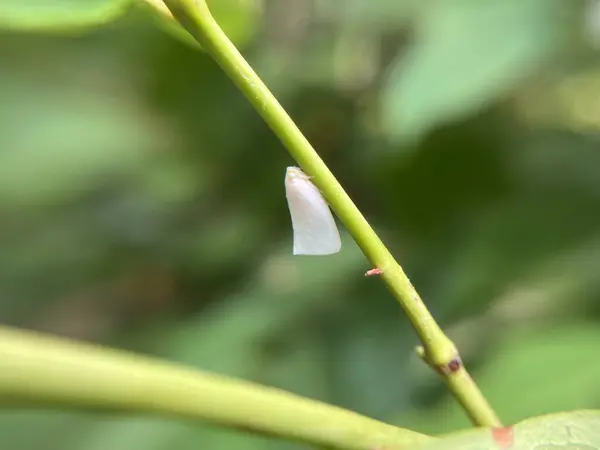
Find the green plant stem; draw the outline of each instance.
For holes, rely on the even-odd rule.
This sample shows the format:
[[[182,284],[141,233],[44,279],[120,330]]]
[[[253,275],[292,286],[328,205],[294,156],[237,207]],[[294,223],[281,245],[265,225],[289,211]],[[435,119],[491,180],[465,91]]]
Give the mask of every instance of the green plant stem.
[[[71,341],[8,328],[0,326],[0,403],[6,405],[39,405],[80,407],[121,412],[126,411],[147,413],[216,423],[220,425],[251,430],[263,434],[288,438],[315,445],[338,449],[361,450],[387,447],[394,448],[424,443],[432,438],[370,419],[349,411],[307,399],[279,390],[262,387],[251,383],[202,372],[148,358]]]
[[[445,369],[458,355],[456,347],[440,328],[422,301],[402,269],[328,168],[289,116],[217,24],[203,0],[164,0],[174,17],[200,44],[214,59],[239,88],[278,137],[301,168],[310,176],[373,266],[382,270],[382,277],[389,289],[402,306],[422,342],[424,359],[442,373],[446,383],[465,409],[476,426],[501,426],[500,421],[464,368],[451,374]]]

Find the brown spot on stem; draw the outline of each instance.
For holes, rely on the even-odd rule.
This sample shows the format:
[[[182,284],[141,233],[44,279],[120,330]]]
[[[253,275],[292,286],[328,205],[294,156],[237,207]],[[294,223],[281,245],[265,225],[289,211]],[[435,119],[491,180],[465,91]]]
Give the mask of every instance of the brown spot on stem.
[[[449,375],[454,373],[458,371],[462,368],[462,361],[460,357],[461,356],[456,355],[453,359],[450,360],[447,364],[439,366],[436,368],[444,375]]]
[[[451,373],[457,372],[462,366],[462,364],[460,358],[456,357],[450,361],[447,367],[448,367],[448,371]]]

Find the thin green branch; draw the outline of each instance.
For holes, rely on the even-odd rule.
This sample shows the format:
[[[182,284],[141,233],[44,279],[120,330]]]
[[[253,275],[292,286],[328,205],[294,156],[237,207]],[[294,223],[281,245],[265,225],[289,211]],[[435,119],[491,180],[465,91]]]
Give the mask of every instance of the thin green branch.
[[[459,360],[457,349],[451,340],[445,335],[424,304],[402,269],[328,168],[283,108],[219,27],[203,0],[163,0],[177,21],[193,36],[221,67],[230,79],[235,83],[282,142],[292,156],[320,189],[332,208],[374,267],[381,270],[383,280],[403,308],[422,342],[424,359],[441,373],[446,383],[463,406],[476,426],[500,426],[500,421],[462,365],[455,370],[447,370],[453,361]]]
[[[304,398],[279,390],[262,387],[251,383],[202,372],[140,356],[48,336],[0,327],[0,403],[14,405],[18,404],[78,407],[121,412],[125,411],[147,413],[214,423],[225,426],[250,430],[262,434],[287,438],[315,445],[347,450],[363,450],[379,448],[402,448],[423,443],[432,439],[427,436],[379,422],[346,410]]]

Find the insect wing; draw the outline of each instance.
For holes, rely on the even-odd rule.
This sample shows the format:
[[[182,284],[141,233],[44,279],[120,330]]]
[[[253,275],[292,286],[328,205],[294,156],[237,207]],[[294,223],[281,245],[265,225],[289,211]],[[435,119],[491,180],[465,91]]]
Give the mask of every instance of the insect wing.
[[[327,204],[319,191],[305,174],[298,169],[290,168],[287,173],[285,182],[286,192],[293,228],[293,255],[327,255],[339,252],[341,247],[341,241],[335,221]]]

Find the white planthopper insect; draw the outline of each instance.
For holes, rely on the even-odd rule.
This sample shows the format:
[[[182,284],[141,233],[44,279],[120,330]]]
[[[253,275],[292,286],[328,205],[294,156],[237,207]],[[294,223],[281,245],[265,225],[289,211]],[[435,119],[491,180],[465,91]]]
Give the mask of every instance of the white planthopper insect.
[[[341,239],[335,221],[327,204],[317,187],[311,182],[309,177],[298,167],[288,167],[286,171],[285,186],[287,200],[292,222],[293,232],[293,255],[327,255],[339,252],[341,248]]]

